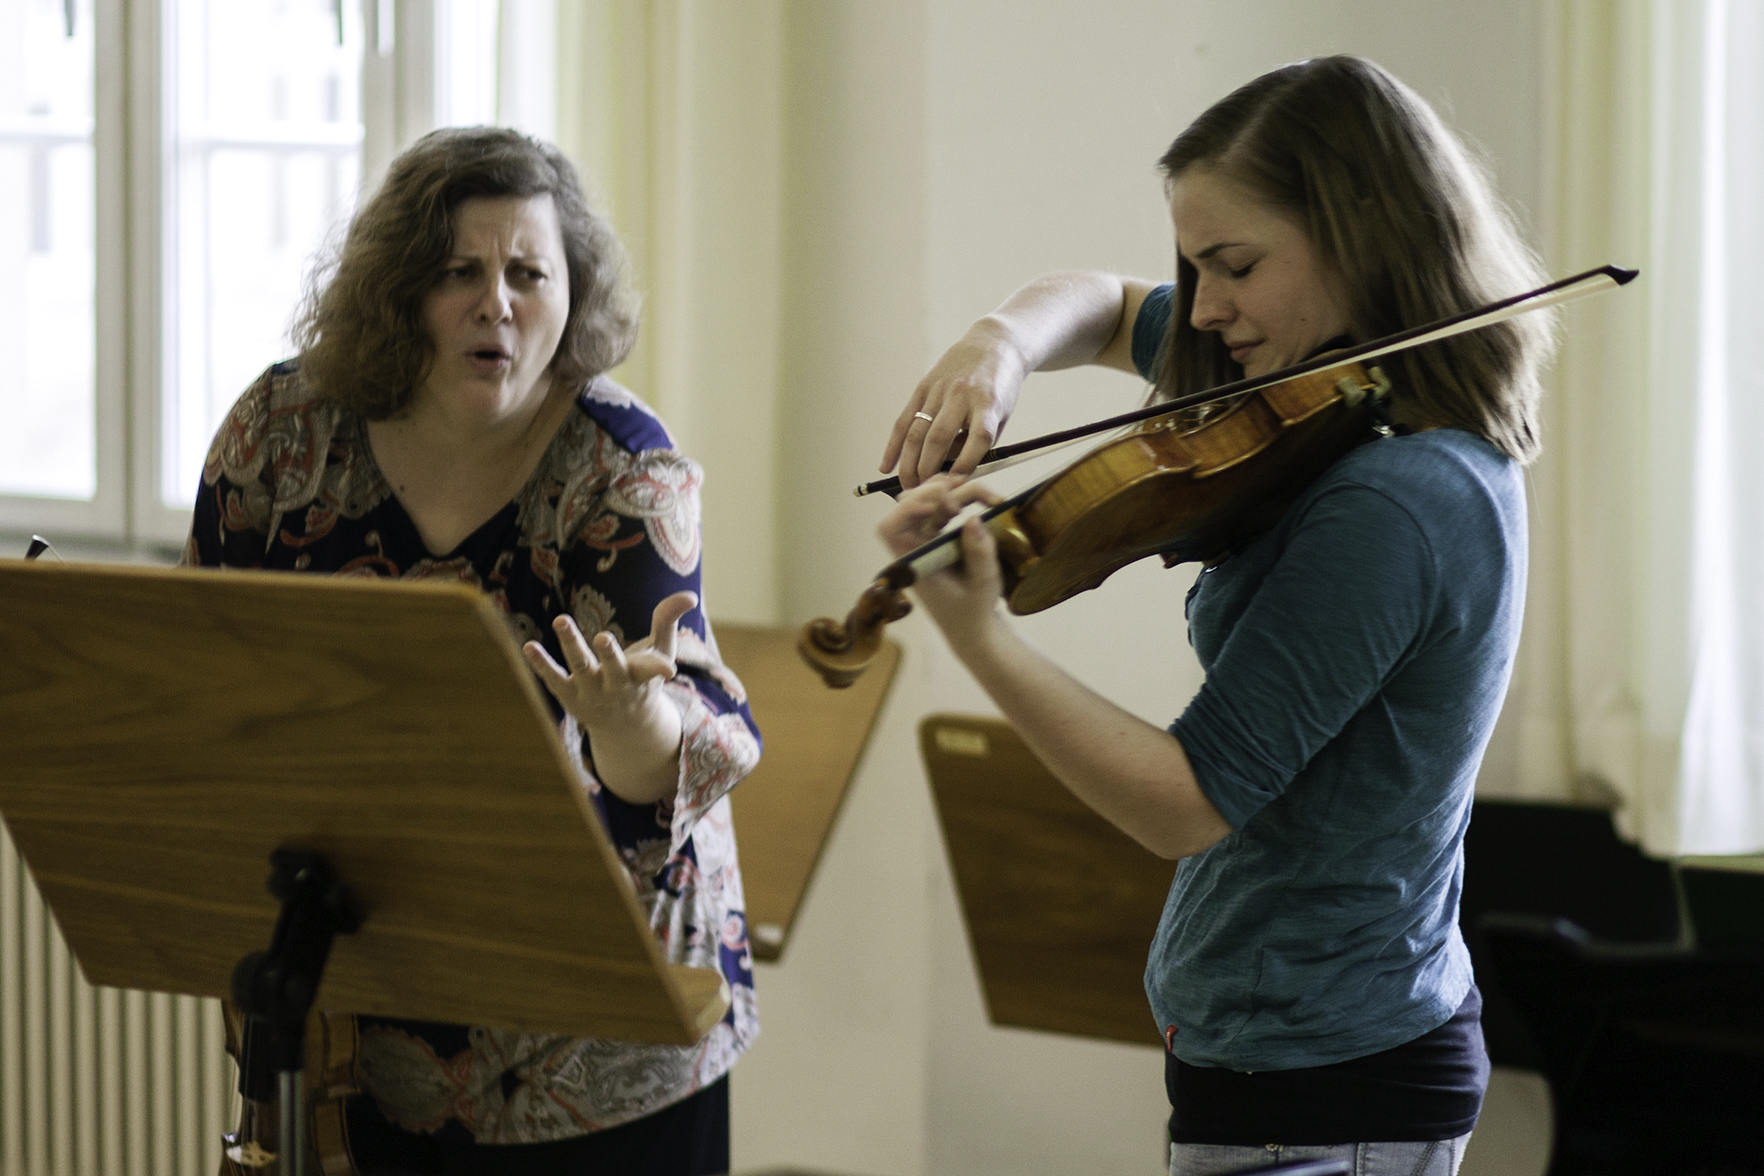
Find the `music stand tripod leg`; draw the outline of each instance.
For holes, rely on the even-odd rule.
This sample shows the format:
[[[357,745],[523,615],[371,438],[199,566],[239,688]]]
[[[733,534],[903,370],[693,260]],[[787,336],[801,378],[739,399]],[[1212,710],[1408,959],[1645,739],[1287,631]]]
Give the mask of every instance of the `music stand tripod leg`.
[[[363,920],[353,895],[320,853],[283,848],[272,851],[269,890],[283,903],[269,951],[248,953],[234,969],[231,988],[234,1002],[243,1015],[239,1063],[239,1090],[246,1100],[279,1104],[277,1170],[285,1176],[303,1176],[306,1168],[302,1073],[305,1067],[305,1027],[335,935],[357,930]]]

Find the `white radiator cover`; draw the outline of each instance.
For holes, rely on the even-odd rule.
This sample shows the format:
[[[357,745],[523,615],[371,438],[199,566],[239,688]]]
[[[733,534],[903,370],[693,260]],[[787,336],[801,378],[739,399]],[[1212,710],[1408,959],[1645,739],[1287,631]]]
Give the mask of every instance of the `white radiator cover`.
[[[235,1069],[224,1050],[224,1029],[218,1000],[92,986],[86,983],[7,832],[0,825],[0,1176],[204,1176],[218,1171],[222,1134],[236,1126]]]

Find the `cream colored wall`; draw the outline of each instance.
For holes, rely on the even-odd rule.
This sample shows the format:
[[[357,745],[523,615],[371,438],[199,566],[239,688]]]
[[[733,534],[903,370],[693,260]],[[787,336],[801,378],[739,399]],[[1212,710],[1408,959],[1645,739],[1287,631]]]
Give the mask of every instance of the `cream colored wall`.
[[[701,246],[690,259],[693,306],[730,315],[692,339],[694,369],[718,384],[673,419],[707,470],[707,587],[719,615],[792,624],[845,609],[884,560],[872,533],[886,502],[849,496],[850,486],[869,477],[898,406],[939,349],[1022,280],[1056,266],[1108,266],[1156,276],[1169,270],[1170,240],[1154,160],[1183,122],[1235,84],[1281,61],[1337,50],[1366,54],[1409,80],[1490,151],[1508,194],[1534,208],[1540,178],[1540,7],[1532,0],[1488,0],[1476,5],[1408,0],[1240,0],[1234,4],[1152,0],[790,0],[751,8],[778,37],[782,90],[750,75],[740,53],[698,52],[692,92],[739,136],[745,120],[782,115],[780,219],[751,203],[723,211],[716,231],[776,236],[781,289],[741,282],[741,261]],[[908,655],[781,963],[759,969],[764,1037],[734,1076],[736,1168],[790,1165],[853,1174],[1157,1172],[1161,1163],[1161,1057],[1157,1051],[989,1027],[913,742],[915,722],[933,710],[991,711],[915,617],[893,627]],[[1124,571],[1107,589],[1022,622],[1034,639],[1108,695],[1155,721],[1167,721],[1198,681],[1180,626],[1187,571]],[[1120,376],[1069,372],[1035,379],[1011,433],[1019,437],[1131,403],[1140,389]],[[1536,1093],[1519,1090],[1507,1127],[1488,1125],[1480,1170],[1522,1174],[1540,1147]],[[706,194],[737,161],[711,159],[697,165]],[[728,302],[749,288],[754,306]],[[771,366],[755,381],[752,356]]]

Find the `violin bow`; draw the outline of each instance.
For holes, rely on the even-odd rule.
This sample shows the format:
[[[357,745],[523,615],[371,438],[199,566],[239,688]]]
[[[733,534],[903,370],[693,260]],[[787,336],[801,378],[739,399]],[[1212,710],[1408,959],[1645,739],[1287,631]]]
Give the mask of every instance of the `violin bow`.
[[[1298,376],[1367,360],[1495,324],[1518,315],[1571,301],[1589,294],[1625,285],[1638,276],[1639,270],[1607,264],[1480,307],[1302,362],[1271,374],[1238,381],[1163,402],[1147,405],[1118,415],[987,450],[975,468],[975,476],[1006,467],[1043,450],[1069,444],[1098,434],[1200,405],[1256,391]],[[859,497],[879,492],[895,495],[903,488],[898,475],[856,486],[853,493]],[[942,469],[947,471],[953,463],[945,462]]]

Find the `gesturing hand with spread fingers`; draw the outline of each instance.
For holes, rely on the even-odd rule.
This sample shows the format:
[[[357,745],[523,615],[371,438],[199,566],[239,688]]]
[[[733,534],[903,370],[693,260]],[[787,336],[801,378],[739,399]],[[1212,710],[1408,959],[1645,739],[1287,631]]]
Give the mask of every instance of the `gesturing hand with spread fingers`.
[[[594,770],[604,785],[625,800],[644,804],[672,795],[677,785],[681,723],[678,708],[664,696],[662,684],[677,673],[675,652],[679,621],[698,604],[696,594],[682,591],[665,598],[654,607],[650,634],[626,648],[610,632],[597,633],[590,642],[567,614],[553,622],[565,664],[560,666],[538,641],[528,641],[522,649],[528,663],[553,696],[587,733]]]

